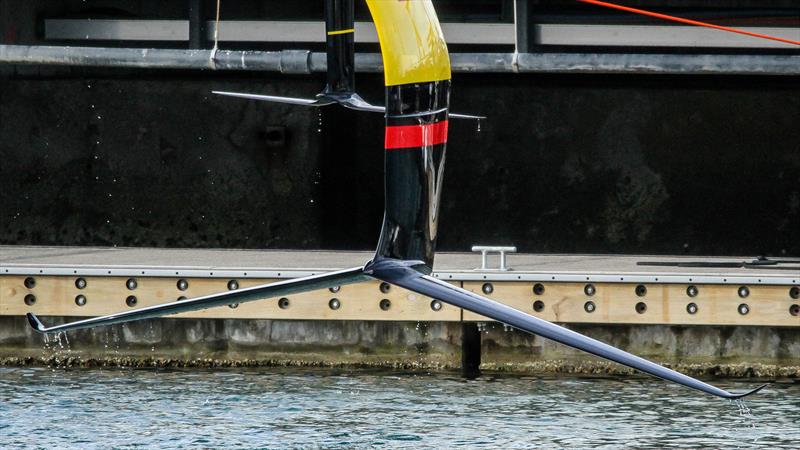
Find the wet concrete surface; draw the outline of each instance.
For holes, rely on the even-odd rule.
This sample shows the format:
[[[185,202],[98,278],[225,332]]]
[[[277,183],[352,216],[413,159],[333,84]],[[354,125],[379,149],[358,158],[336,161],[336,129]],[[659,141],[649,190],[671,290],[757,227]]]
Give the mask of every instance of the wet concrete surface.
[[[399,369],[452,370],[461,368],[461,323],[232,320],[169,319],[138,322],[125,325],[71,332],[67,335],[44,337],[32,331],[23,317],[0,317],[0,365],[37,365],[159,367],[236,367],[259,366],[374,367]],[[697,376],[800,378],[800,336],[792,329],[757,327],[711,327],[571,325],[570,328],[633,353]],[[630,374],[631,369],[601,360],[545,339],[505,328],[501,324],[487,323],[481,334],[482,370],[545,373]],[[63,322],[65,318],[51,318],[56,322]]]

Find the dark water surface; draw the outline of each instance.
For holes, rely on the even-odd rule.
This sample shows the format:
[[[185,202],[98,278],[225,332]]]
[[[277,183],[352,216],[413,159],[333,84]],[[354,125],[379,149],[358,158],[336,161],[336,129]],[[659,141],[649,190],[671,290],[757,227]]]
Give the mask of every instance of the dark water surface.
[[[71,370],[40,368],[0,368],[0,448],[239,448],[450,448],[456,446],[471,448],[640,448],[739,447],[800,448],[800,383],[775,383],[747,402],[753,416],[742,415],[735,404],[649,378],[549,378],[487,375],[475,380],[465,380],[453,374],[440,374],[292,369],[224,370]],[[720,385],[734,390],[748,388],[755,383],[716,381]]]

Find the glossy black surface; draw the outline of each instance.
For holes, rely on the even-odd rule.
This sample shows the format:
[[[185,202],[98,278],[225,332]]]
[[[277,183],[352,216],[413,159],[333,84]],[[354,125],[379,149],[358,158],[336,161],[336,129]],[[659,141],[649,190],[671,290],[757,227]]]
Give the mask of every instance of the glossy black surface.
[[[662,366],[581,334],[468,291],[451,284],[423,274],[425,268],[413,264],[413,262],[385,259],[365,267],[368,274],[378,279],[472,312],[486,316],[503,323],[514,327],[624,365],[663,379],[722,398],[737,399],[757,392],[767,385],[763,385],[743,393],[732,393]]]
[[[353,93],[355,88],[354,51],[354,32],[339,34],[326,34],[327,56],[327,84],[324,90],[324,94],[345,93]],[[354,29],[354,0],[325,0],[326,33],[336,32]]]
[[[360,267],[325,273],[307,277],[284,280],[264,285],[228,291],[216,294],[126,311],[105,316],[90,318],[50,327],[45,326],[35,314],[27,313],[27,319],[32,328],[41,333],[51,333],[116,324],[211,308],[216,307],[285,296],[320,289],[324,289],[369,280]]]
[[[435,145],[385,150],[385,210],[383,224],[375,259],[390,258],[405,260],[422,260],[429,269],[433,265],[440,207],[440,201],[446,150],[446,142]],[[447,120],[449,103],[450,80],[436,82],[386,87],[387,120],[386,127],[431,124]]]

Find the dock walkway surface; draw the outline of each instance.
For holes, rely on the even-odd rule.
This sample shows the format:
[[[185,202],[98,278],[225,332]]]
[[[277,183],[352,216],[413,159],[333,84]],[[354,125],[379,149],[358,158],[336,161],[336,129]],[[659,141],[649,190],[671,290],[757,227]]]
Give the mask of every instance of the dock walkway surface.
[[[206,249],[171,249],[137,248],[0,246],[0,273],[18,275],[73,275],[76,270],[84,275],[137,276],[144,271],[146,276],[185,276],[262,278],[289,278],[362,265],[372,258],[373,252],[364,251],[250,250]],[[509,270],[480,270],[480,255],[475,253],[444,253],[437,253],[433,274],[443,279],[466,280],[525,281],[697,283],[795,285],[800,282],[800,263],[761,266],[760,268],[736,267],[692,267],[640,265],[655,263],[720,263],[726,265],[754,261],[754,256],[725,257],[556,254],[507,254]]]

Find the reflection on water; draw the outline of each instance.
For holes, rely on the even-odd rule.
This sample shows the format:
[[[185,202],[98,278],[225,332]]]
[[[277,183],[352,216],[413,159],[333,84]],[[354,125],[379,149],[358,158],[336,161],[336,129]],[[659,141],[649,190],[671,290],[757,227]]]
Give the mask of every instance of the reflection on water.
[[[800,441],[800,383],[775,383],[746,402],[752,415],[741,415],[737,405],[649,378],[545,378],[514,376],[484,376],[475,380],[463,380],[456,375],[358,371],[352,372],[294,369],[224,370],[72,370],[29,368],[0,368],[0,447],[85,448],[134,447],[172,448],[191,447],[211,448],[362,447],[409,447],[528,448],[533,447],[608,448],[767,447],[797,448]],[[716,384],[735,390],[754,385],[720,381]]]

